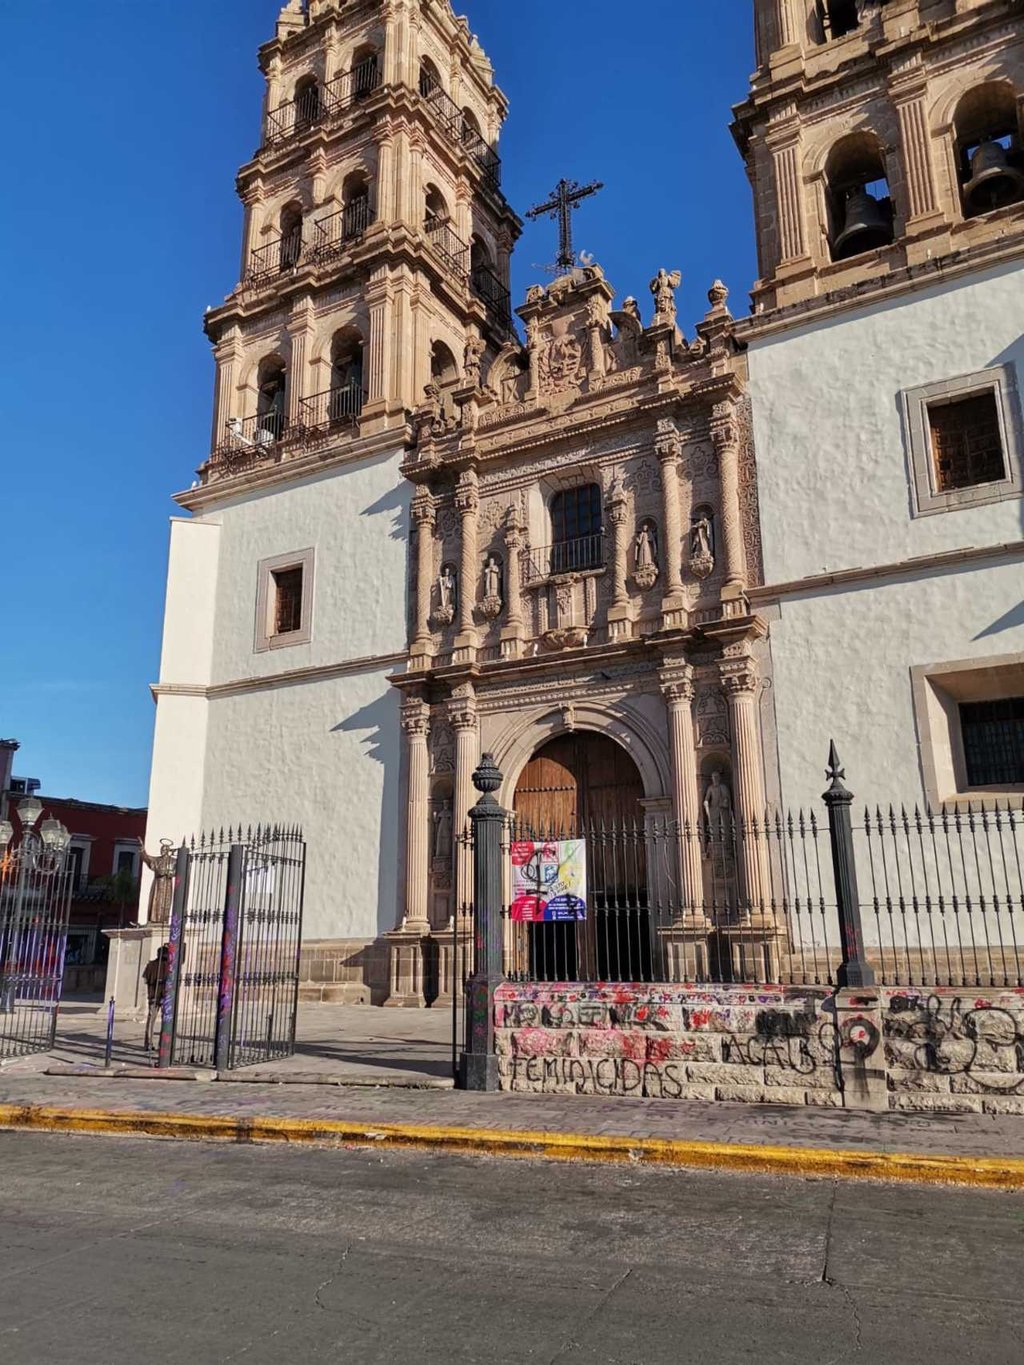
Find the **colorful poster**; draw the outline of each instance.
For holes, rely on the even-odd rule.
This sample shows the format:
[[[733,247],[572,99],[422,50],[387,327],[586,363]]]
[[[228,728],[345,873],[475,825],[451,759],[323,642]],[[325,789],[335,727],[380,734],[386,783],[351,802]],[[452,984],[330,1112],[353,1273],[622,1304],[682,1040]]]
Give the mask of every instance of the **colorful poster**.
[[[586,842],[582,839],[555,841],[517,841],[511,845],[513,876],[512,920],[522,922],[548,922],[577,921],[586,919]]]

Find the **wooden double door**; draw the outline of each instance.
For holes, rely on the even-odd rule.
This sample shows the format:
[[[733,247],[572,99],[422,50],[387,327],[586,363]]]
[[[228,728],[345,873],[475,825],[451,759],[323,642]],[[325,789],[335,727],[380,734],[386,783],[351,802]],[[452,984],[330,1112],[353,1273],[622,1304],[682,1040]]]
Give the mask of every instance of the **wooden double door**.
[[[651,979],[652,951],[642,781],[634,762],[615,740],[592,732],[579,732],[554,738],[539,749],[524,768],[516,788],[515,808],[518,824],[528,838],[585,838],[587,851],[587,915],[585,921],[527,925],[530,976],[537,980],[599,980],[626,981]]]

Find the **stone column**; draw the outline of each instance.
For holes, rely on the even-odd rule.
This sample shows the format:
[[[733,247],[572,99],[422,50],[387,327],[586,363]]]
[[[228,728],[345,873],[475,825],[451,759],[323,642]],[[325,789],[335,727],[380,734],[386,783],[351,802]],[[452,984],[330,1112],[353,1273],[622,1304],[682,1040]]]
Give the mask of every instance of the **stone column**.
[[[216,366],[216,388],[211,449],[215,449],[225,441],[227,420],[231,417],[243,415],[236,412],[236,392],[239,367],[243,352],[239,328],[234,324],[217,344],[214,351]]]
[[[472,779],[473,773],[479,759],[479,741],[477,713],[473,685],[466,683],[456,688],[456,694],[448,709],[448,718],[455,736],[455,774],[453,816],[453,835],[455,903],[457,913],[470,902],[472,894],[472,851],[460,840],[468,825],[469,811],[474,803],[476,794]]]
[[[524,625],[521,580],[521,567],[520,558],[524,543],[524,532],[518,508],[513,504],[507,512],[504,533],[506,552],[505,577],[506,609],[506,624],[501,633],[502,644],[501,649],[503,657],[519,657]]]
[[[386,412],[390,386],[391,331],[388,324],[390,293],[387,266],[382,266],[374,271],[366,292],[369,337],[364,352],[367,358],[367,401],[362,415],[365,420],[380,417]]]
[[[241,195],[244,211],[241,257],[239,275],[240,282],[245,280],[249,270],[254,236],[254,229],[258,207],[263,201],[263,186],[256,182],[250,182],[244,189]]]
[[[302,411],[302,399],[310,395],[309,378],[315,319],[312,301],[307,297],[295,300],[287,329],[291,343],[291,351],[288,375],[288,425],[294,427],[299,423]]]
[[[740,876],[740,923],[726,931],[732,943],[733,969],[739,980],[777,980],[779,935],[771,905],[771,880],[767,846],[764,833],[766,803],[758,704],[760,680],[756,664],[750,655],[727,661],[721,667],[722,682],[728,704],[732,741],[734,813],[737,835],[737,859]]]
[[[419,487],[414,495],[411,509],[412,521],[416,531],[416,582],[414,635],[411,653],[424,659],[423,667],[433,652],[430,624],[431,598],[434,576],[434,532],[436,513],[433,499],[428,489]]]
[[[739,431],[734,402],[730,400],[714,405],[711,422],[711,436],[718,460],[720,481],[722,545],[725,565],[725,578],[722,591],[723,598],[741,597],[746,587],[746,569],[742,530],[739,485],[739,462],[740,448]]]
[[[787,107],[783,112],[787,122],[783,125],[769,128],[766,139],[772,158],[776,200],[776,218],[778,227],[779,265],[806,257],[805,210],[799,156],[800,127],[795,112]]]
[[[428,905],[430,844],[428,827],[429,809],[429,758],[428,754],[429,708],[422,700],[411,698],[402,703],[401,724],[406,738],[408,757],[408,790],[404,912],[399,927],[386,935],[389,945],[389,994],[385,1004],[394,1007],[420,1007],[424,1006],[424,937],[429,934]]]
[[[630,613],[627,586],[629,531],[628,501],[621,473],[616,470],[609,489],[606,507],[606,518],[612,533],[611,577],[612,597],[608,610],[609,635],[612,640],[627,637],[630,633]]]
[[[684,663],[667,665],[661,672],[662,690],[668,713],[670,746],[672,759],[673,811],[678,827],[678,866],[679,894],[673,909],[673,924],[664,934],[668,974],[670,980],[700,980],[708,976],[708,935],[713,926],[706,915],[700,825],[700,805],[692,708],[694,691],[692,667]]]
[[[461,547],[458,605],[458,632],[455,642],[455,663],[470,658],[477,644],[474,622],[474,611],[476,603],[478,570],[478,519],[479,503],[477,474],[472,470],[467,470],[460,476],[455,495],[455,505],[460,517]],[[466,651],[464,658],[459,651]]]
[[[396,216],[395,165],[395,153],[393,136],[386,134],[378,142],[377,172],[376,185],[371,187],[371,191],[377,218],[380,222],[391,223]]]
[[[663,554],[665,579],[662,607],[665,628],[685,624],[685,604],[681,574],[682,533],[679,491],[678,463],[681,453],[681,440],[673,424],[660,422],[655,448],[660,463],[663,492],[664,549]]]

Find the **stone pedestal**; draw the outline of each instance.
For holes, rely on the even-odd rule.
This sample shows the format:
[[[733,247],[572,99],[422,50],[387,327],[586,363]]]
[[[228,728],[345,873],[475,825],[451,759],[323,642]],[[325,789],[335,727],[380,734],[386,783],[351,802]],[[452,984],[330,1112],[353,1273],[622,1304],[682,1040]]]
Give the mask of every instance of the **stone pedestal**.
[[[456,948],[454,923],[450,920],[444,929],[432,931],[432,940],[436,946],[438,995],[432,1003],[432,1008],[451,1008],[454,1002],[463,1005],[464,999],[463,983],[466,969],[466,955],[470,945],[465,939],[459,945],[458,954]]]
[[[389,947],[389,994],[384,1004],[389,1007],[424,1008],[426,1003],[424,991],[425,981],[425,961],[424,940],[428,930],[404,927],[386,934]]]
[[[886,1113],[890,1108],[883,1034],[882,1004],[878,991],[873,988],[841,988],[835,994],[833,1001],[844,1107]]]
[[[709,934],[712,927],[710,921],[702,915],[686,916],[677,924],[658,931],[664,946],[664,959],[667,981],[675,983],[698,982],[710,980],[709,961]]]
[[[721,933],[729,949],[732,977],[733,981],[763,984],[779,981],[781,943],[783,935],[773,915],[752,913],[738,923],[721,927]]]
[[[146,965],[156,956],[158,948],[169,939],[169,925],[155,924],[103,932],[110,941],[103,1007],[113,996],[115,1003],[115,1019],[144,1019],[148,1009],[147,991],[143,975]]]

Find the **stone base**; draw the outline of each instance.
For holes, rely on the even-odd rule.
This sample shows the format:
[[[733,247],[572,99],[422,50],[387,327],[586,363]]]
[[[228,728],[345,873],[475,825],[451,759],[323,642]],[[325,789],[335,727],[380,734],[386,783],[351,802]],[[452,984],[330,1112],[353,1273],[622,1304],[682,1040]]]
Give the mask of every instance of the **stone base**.
[[[387,998],[383,1002],[386,1007],[424,1008],[427,1003],[425,992],[426,984],[426,941],[429,936],[429,927],[425,925],[421,929],[404,927],[385,935],[388,944],[389,958],[389,986]]]
[[[103,931],[110,942],[104,991],[104,1002],[115,1000],[115,1019],[145,1019],[148,1009],[147,989],[143,976],[146,966],[156,956],[158,948],[168,941],[169,925],[155,924],[124,929]]]
[[[384,939],[356,938],[329,940],[311,940],[302,944],[299,971],[300,1000],[315,1003],[380,1004],[386,998],[388,987],[388,946]]]
[[[668,981],[673,982],[701,981],[710,979],[709,964],[709,933],[712,927],[709,921],[702,919],[684,923],[658,931],[664,945],[664,957]]]
[[[768,983],[778,981],[780,975],[782,934],[774,920],[767,916],[754,916],[745,923],[723,926],[720,932],[723,942],[727,945],[733,980],[737,982]]]

